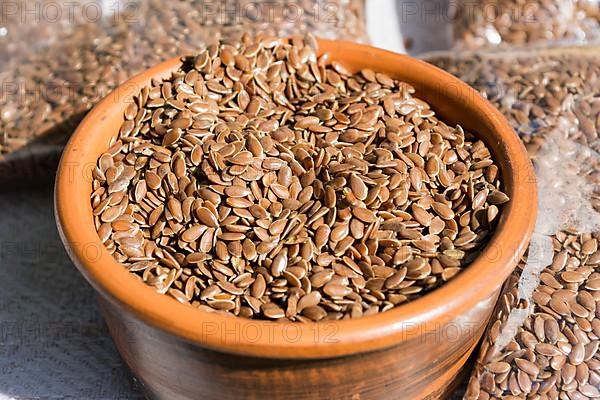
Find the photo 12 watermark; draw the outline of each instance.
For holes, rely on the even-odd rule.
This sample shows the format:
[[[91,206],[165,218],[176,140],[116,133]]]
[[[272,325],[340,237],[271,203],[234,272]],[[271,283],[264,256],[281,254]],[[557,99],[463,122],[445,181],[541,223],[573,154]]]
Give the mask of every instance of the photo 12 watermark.
[[[402,23],[414,22],[429,23],[434,22],[456,24],[454,23],[476,22],[493,24],[501,20],[505,23],[508,19],[511,23],[528,24],[535,24],[539,23],[538,15],[541,7],[539,2],[535,1],[515,2],[507,2],[501,3],[490,1],[428,1],[402,1],[399,5],[399,15]]]
[[[286,23],[291,25],[302,22],[314,25],[338,25],[341,19],[340,14],[345,12],[339,0],[321,1],[287,1],[283,0],[251,1],[200,1],[199,2],[185,6],[186,12],[191,12],[196,24],[221,25],[263,23]],[[150,16],[159,14],[164,6],[152,1],[114,1],[3,1],[0,8],[0,23],[19,22],[23,24],[58,23],[104,23],[108,22],[136,24],[143,24]],[[179,9],[174,5],[173,10]]]
[[[133,1],[3,1],[0,7],[0,23],[17,22],[22,24],[59,23],[88,23],[113,22],[139,23],[140,8],[143,2]]]

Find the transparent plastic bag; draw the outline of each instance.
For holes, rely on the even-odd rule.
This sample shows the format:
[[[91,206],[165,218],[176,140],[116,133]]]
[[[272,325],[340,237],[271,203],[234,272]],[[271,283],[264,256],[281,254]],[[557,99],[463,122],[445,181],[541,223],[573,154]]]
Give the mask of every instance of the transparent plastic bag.
[[[0,161],[18,165],[21,159],[36,160],[44,151],[58,152],[89,109],[111,90],[130,76],[169,58],[190,53],[219,40],[235,40],[244,33],[267,32],[275,36],[287,36],[311,32],[318,37],[365,41],[364,0],[237,1],[231,0],[206,1],[124,0],[107,1],[83,0],[76,2],[54,2],[43,0],[32,2],[3,2],[0,23],[0,64]],[[0,166],[3,175],[23,172],[30,169],[7,168]]]
[[[453,19],[453,43],[456,48],[465,49],[473,49],[492,46],[518,46],[529,44],[594,41],[600,37],[600,20],[599,5],[597,0],[546,0],[533,2],[525,0],[459,0],[456,7],[456,15]]]
[[[524,141],[534,163],[539,194],[538,221],[527,255],[509,279],[490,323],[465,395],[466,399],[510,398],[519,399],[600,399],[600,252],[597,247],[600,236],[600,161],[598,133],[600,126],[600,52],[598,48],[556,48],[558,49],[521,52],[467,53],[458,56],[431,53],[426,59],[456,75],[477,89],[501,110]]]

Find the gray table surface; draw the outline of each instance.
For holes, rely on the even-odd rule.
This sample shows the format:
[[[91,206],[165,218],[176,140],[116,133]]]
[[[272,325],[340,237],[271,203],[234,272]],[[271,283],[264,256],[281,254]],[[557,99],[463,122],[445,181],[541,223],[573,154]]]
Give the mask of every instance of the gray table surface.
[[[67,256],[58,236],[54,221],[51,185],[35,189],[27,188],[6,191],[5,187],[0,195],[0,279],[3,284],[0,290],[0,399],[136,399],[141,397],[134,389],[130,375],[116,352],[99,312],[92,289],[79,274]]]

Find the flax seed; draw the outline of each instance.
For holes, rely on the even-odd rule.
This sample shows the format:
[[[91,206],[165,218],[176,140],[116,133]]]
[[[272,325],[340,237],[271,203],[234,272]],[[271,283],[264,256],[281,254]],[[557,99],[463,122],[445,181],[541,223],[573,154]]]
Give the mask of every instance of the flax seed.
[[[299,321],[352,318],[383,312],[426,294],[461,273],[485,243],[508,197],[503,193],[498,171],[485,144],[472,134],[442,123],[425,102],[414,97],[412,88],[384,74],[366,69],[352,75],[337,63],[318,64],[314,38],[269,41],[268,46],[245,36],[242,41],[216,45],[183,60],[182,68],[163,80],[155,80],[125,112],[119,139],[99,158],[94,176],[97,189],[91,198],[99,236],[116,259],[159,292],[204,309],[250,318]],[[563,301],[564,307],[555,312],[590,313]],[[515,374],[516,385],[529,386],[528,378]],[[598,250],[591,240],[584,247],[590,255]],[[568,273],[561,282],[576,281],[581,277]],[[504,364],[499,364],[489,372],[505,374]],[[457,176],[464,173],[465,183],[453,184]]]

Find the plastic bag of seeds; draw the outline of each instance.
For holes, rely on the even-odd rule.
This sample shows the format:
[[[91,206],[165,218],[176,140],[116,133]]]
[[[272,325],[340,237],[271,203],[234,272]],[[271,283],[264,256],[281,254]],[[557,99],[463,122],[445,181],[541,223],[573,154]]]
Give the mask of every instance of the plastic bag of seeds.
[[[557,49],[521,52],[465,54],[458,56],[434,54],[428,56],[427,60],[453,73],[477,89],[501,110],[524,141],[534,163],[539,193],[538,223],[527,254],[505,285],[505,290],[490,323],[465,395],[466,399],[510,398],[519,399],[600,399],[600,252],[597,247],[600,236],[600,160],[598,134],[600,127],[600,52],[598,48]]]
[[[40,0],[33,2],[2,2],[0,17],[0,125],[0,180],[15,180],[54,173],[54,165],[65,142],[89,109],[114,88],[129,77],[149,67],[172,57],[193,52],[219,40],[235,40],[244,32],[265,32],[278,37],[310,32],[322,38],[366,41],[364,0],[292,0],[272,1],[198,0],[181,2],[157,0],[115,0],[111,2],[96,0],[80,0],[76,2],[56,2]]]
[[[600,38],[600,22],[599,3],[595,0],[546,0],[535,2],[524,0],[460,0],[449,9],[452,13],[454,47],[462,49],[474,49],[489,46],[519,46],[532,43],[536,44],[586,42]]]

